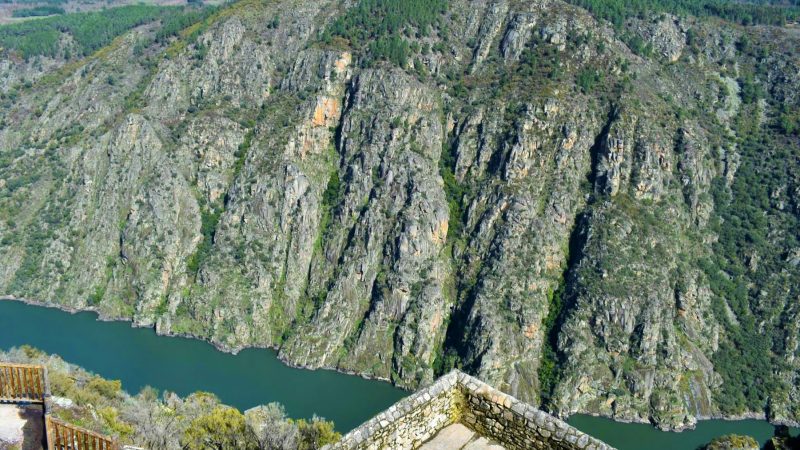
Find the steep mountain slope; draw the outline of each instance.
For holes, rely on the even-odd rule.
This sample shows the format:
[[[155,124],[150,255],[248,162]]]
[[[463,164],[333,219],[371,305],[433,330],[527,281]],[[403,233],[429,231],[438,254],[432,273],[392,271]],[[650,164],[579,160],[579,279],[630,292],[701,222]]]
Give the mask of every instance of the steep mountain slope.
[[[272,345],[288,363],[362,373],[414,388],[456,365],[507,391],[561,414],[588,412],[675,428],[690,426],[699,416],[765,414],[775,421],[796,422],[800,416],[798,346],[800,190],[798,29],[794,26],[739,26],[716,19],[679,18],[662,14],[613,26],[561,1],[461,0],[412,2],[386,14],[379,1],[355,3],[244,0],[217,11],[169,41],[153,39],[154,25],[140,26],[88,58],[68,64],[5,97],[0,134],[0,292],[131,320],[164,333],[198,336],[227,349]]]

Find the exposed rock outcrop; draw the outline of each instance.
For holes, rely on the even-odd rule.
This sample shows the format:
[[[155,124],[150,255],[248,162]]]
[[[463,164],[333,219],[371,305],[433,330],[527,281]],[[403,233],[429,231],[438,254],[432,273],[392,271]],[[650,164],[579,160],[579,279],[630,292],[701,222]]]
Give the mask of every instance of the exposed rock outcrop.
[[[797,222],[800,215],[797,135],[781,130],[779,120],[798,110],[797,32],[782,27],[743,27],[669,16],[629,21],[622,31],[558,0],[532,2],[452,0],[432,30],[406,33],[411,55],[404,64],[370,59],[363,48],[341,37],[325,43],[319,38],[337,16],[349,13],[336,2],[244,1],[228,6],[191,34],[148,47],[149,60],[134,55],[133,47],[153,26],[137,28],[100,54],[52,75],[48,83],[19,86],[16,80],[35,79],[30,66],[1,67],[0,90],[14,84],[19,93],[0,110],[0,291],[155,326],[159,333],[196,336],[230,351],[250,346],[273,346],[290,365],[331,368],[382,378],[413,389],[456,366],[559,415],[586,412],[682,430],[703,417],[766,413],[776,422],[794,423],[799,417]],[[634,35],[653,48],[652,54],[635,55],[623,39]],[[746,344],[759,349],[752,360],[736,352]],[[728,387],[748,395],[720,395]]]

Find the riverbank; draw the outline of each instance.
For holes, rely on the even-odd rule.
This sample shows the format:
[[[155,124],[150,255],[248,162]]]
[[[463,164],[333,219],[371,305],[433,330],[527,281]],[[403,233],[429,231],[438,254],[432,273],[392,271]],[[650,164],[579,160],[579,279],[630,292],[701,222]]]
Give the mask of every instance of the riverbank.
[[[0,307],[3,303],[20,306],[10,315],[0,309],[0,323],[6,319],[5,329],[10,330],[0,337],[0,348],[28,343],[60,355],[108,378],[122,379],[130,389],[139,389],[147,385],[188,395],[197,390],[216,392],[225,402],[243,409],[261,403],[276,401],[284,403],[291,417],[311,417],[314,413],[335,420],[340,431],[348,431],[409,393],[385,382],[332,370],[310,370],[284,363],[273,348],[250,348],[228,353],[206,340],[182,336],[159,335],[152,327],[129,326],[130,320],[114,320],[100,317],[96,311],[78,311],[4,296],[0,298]],[[45,328],[63,328],[76,330],[77,335],[54,336],[50,339],[40,333],[24,333],[25,322],[36,321],[39,327],[42,320],[46,320]],[[764,413],[736,417],[702,418],[695,427],[705,427],[704,423],[716,421],[735,423],[744,419],[764,419]],[[647,427],[663,439],[670,435],[691,434],[692,428],[676,434],[662,431],[647,423],[628,423],[602,418],[616,424]],[[85,342],[92,342],[96,355],[88,354]],[[233,385],[225,380],[233,376],[239,381]],[[162,376],[145,373],[143,369],[150,369]],[[359,401],[366,402],[362,409],[354,403]],[[101,358],[109,353],[114,357],[109,359]],[[97,336],[103,336],[102,342],[97,343]]]
[[[235,355],[218,351],[215,347],[201,340],[160,336],[151,328],[138,328],[121,321],[98,321],[95,312],[67,312],[57,308],[43,308],[23,302],[0,301],[0,349],[28,344],[54,354],[109,379],[120,379],[128,390],[135,393],[147,386],[185,396],[197,391],[214,392],[224,403],[246,410],[256,405],[277,402],[283,404],[289,417],[309,419],[315,415],[334,421],[341,432],[349,431],[405,396],[407,392],[381,381],[370,380],[329,370],[304,370],[290,367],[280,362],[275,351],[270,349],[245,349]],[[41,330],[58,330],[49,333]]]
[[[641,421],[621,419],[617,418],[600,415],[588,412],[578,412],[562,419],[569,421],[570,417],[579,416],[610,420],[616,423],[626,424],[643,425],[649,426],[658,431],[669,433],[680,433],[695,430],[699,424],[709,421],[721,421],[732,422],[753,420],[754,421],[761,421],[773,426],[786,426],[792,428],[800,428],[800,422],[777,420],[773,421],[768,419],[767,415],[763,412],[747,412],[735,415],[706,415],[696,416],[697,421],[695,425],[686,427],[666,429],[655,426],[649,421]]]
[[[160,395],[152,389],[145,389],[133,396],[119,381],[105,379],[57,356],[27,346],[6,352],[0,351],[0,360],[46,367],[52,396],[48,406],[48,418],[111,438],[123,445],[130,445],[151,450],[178,450],[208,448],[208,442],[215,442],[215,447],[235,449],[263,448],[263,443],[269,440],[272,450],[318,450],[326,444],[337,442],[341,436],[335,432],[332,423],[319,419],[297,420],[287,417],[282,406],[276,403],[257,406],[246,411],[241,411],[223,403],[211,393],[198,392],[182,397],[171,393]],[[16,432],[15,441],[23,449],[40,449],[44,430],[43,406],[0,405],[8,407],[5,416],[0,413],[0,430],[4,424]],[[19,419],[14,420],[14,413],[18,411]],[[20,419],[28,419],[22,424]]]
[[[764,420],[749,419],[737,420],[711,419],[699,421],[693,429],[676,432],[665,432],[657,429],[650,424],[617,422],[604,417],[577,414],[568,419],[567,423],[621,450],[640,450],[644,448],[651,450],[695,450],[707,444],[714,438],[732,434],[751,436],[763,447],[776,433],[776,426]],[[800,428],[789,429],[791,434],[795,436],[800,434]]]
[[[352,376],[357,376],[366,380],[380,381],[393,384],[397,388],[411,393],[412,390],[397,385],[387,378],[346,370],[333,366],[310,366],[296,363],[279,354],[280,346],[262,346],[256,345],[237,347],[230,347],[202,336],[186,333],[163,332],[154,325],[138,323],[132,318],[126,317],[113,317],[105,316],[99,309],[90,307],[81,309],[73,308],[63,305],[50,303],[4,295],[0,295],[0,301],[6,301],[19,302],[31,306],[53,309],[72,314],[87,312],[95,314],[99,322],[114,322],[129,323],[132,328],[147,329],[153,330],[157,336],[180,338],[196,340],[206,343],[212,346],[218,351],[232,355],[236,355],[246,349],[261,349],[275,351],[278,359],[285,365],[292,368],[307,370],[326,370]]]

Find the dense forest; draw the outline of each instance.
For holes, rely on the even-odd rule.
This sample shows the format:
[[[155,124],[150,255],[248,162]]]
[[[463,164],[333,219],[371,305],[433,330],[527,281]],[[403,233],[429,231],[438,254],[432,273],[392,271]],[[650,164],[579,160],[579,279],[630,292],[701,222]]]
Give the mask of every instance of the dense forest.
[[[0,26],[0,46],[14,51],[24,58],[41,55],[53,57],[58,53],[58,42],[62,32],[70,34],[76,42],[79,55],[86,55],[108,43],[115,37],[133,27],[159,19],[167,23],[180,23],[174,27],[179,28],[199,20],[197,11],[189,11],[184,7],[165,7],[149,5],[133,5],[92,12],[71,14],[39,20],[35,23],[25,22]],[[447,8],[447,0],[415,0],[400,2],[388,0],[361,0],[338,19],[320,36],[323,43],[332,44],[335,38],[355,48],[365,50],[367,63],[377,60],[386,60],[402,66],[420,49],[418,44],[410,42],[405,36],[425,37],[438,28],[438,24]],[[712,16],[744,24],[763,24],[778,25],[797,20],[800,15],[798,0],[786,2],[730,2],[722,0],[568,0],[585,8],[599,18],[608,20],[618,28],[628,16],[644,17],[656,13],[667,13],[679,15]],[[17,17],[59,15],[65,12],[59,5],[63,0],[50,0],[47,5],[15,10],[12,14]]]
[[[44,5],[42,6],[37,6],[29,8],[23,8],[14,10],[12,14],[13,17],[21,18],[22,17],[34,17],[43,16],[64,14],[66,12],[62,7],[50,5]]]
[[[746,25],[762,24],[775,25],[782,25],[789,21],[796,21],[800,15],[800,9],[796,0],[791,0],[790,4],[785,4],[777,2],[736,2],[724,0],[569,0],[569,2],[585,8],[600,18],[608,20],[617,27],[621,26],[625,19],[632,16],[645,17],[652,14],[667,13],[682,16],[690,15],[698,17],[705,17],[712,16]]]
[[[369,57],[366,62],[374,60],[387,60],[404,67],[412,53],[412,45],[404,38],[404,34],[413,32],[416,36],[423,37],[428,35],[447,9],[447,0],[414,0],[399,2],[388,0],[361,0],[358,4],[336,20],[325,32],[322,37],[323,42],[332,43],[334,37],[342,39],[355,48],[368,50]]]
[[[412,57],[422,49],[412,38],[424,38],[437,30],[448,5],[447,0],[414,0],[399,2],[388,0],[361,0],[329,26],[321,36],[321,40],[328,45],[336,43],[347,45],[364,52],[364,64],[370,64],[378,60],[385,60],[404,67]],[[679,16],[715,17],[745,25],[782,25],[800,19],[799,0],[777,1],[734,2],[723,0],[567,0],[568,2],[585,8],[598,18],[608,20],[620,31],[626,18],[633,17],[643,18],[656,14],[667,13]],[[640,38],[623,33],[623,37],[635,53],[645,54],[650,51]]]
[[[0,26],[0,47],[13,52],[26,59],[36,56],[56,57],[62,50],[60,43],[62,34],[70,35],[74,43],[73,52],[75,57],[86,56],[108,44],[116,37],[134,27],[159,20],[163,23],[163,28],[159,33],[160,37],[169,36],[190,24],[196,22],[213,8],[179,7],[168,7],[148,5],[131,5],[92,12],[68,14]],[[68,53],[64,55],[67,60],[72,55]]]
[[[786,331],[790,326],[779,312],[783,306],[777,302],[763,301],[763,297],[770,295],[777,297],[788,291],[795,298],[800,294],[796,281],[797,272],[782,268],[791,250],[800,246],[800,217],[784,204],[775,200],[777,192],[792,184],[800,169],[796,152],[798,142],[795,135],[796,117],[778,113],[761,127],[751,119],[760,111],[759,102],[766,102],[774,112],[785,110],[789,104],[769,95],[756,85],[753,79],[767,79],[769,67],[763,63],[755,63],[753,73],[743,73],[740,78],[743,104],[735,122],[736,137],[727,137],[740,148],[742,158],[734,183],[726,190],[724,179],[715,179],[712,193],[717,210],[712,226],[720,239],[714,246],[714,257],[700,263],[709,278],[714,295],[714,315],[722,319],[733,339],[723,343],[714,357],[715,366],[726,381],[716,401],[727,411],[756,410],[768,404],[770,394],[786,391],[789,387],[782,384],[777,374],[786,369],[780,355],[785,353]],[[755,61],[764,61],[765,54],[743,41],[738,44],[741,52]],[[737,319],[735,324],[725,309],[725,303],[731,307]],[[781,321],[769,322],[760,319],[764,317],[781,317]]]
[[[55,5],[61,5],[66,3],[70,0],[0,0],[0,4],[27,4],[36,5],[40,4]]]

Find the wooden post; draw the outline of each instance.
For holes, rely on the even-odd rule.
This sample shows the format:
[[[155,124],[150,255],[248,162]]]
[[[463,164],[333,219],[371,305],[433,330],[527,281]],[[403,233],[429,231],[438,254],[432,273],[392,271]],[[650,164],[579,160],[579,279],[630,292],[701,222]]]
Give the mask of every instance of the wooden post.
[[[47,450],[54,450],[53,434],[54,432],[52,423],[51,423],[49,415],[45,415],[45,430]]]
[[[33,391],[31,387],[31,372],[26,368],[20,369],[23,373],[23,385],[24,383],[23,395],[27,397],[31,397],[33,395]]]
[[[60,449],[60,438],[58,426],[51,421],[48,415],[47,420],[48,427],[51,431],[53,439],[48,449],[49,450],[53,450]]]
[[[43,367],[44,389],[44,393],[46,397],[50,397],[50,386],[49,381],[48,370],[47,366]]]
[[[10,371],[11,391],[9,396],[12,398],[16,398],[17,387],[16,386],[15,375],[16,369],[12,367]]]
[[[35,378],[35,383],[36,391],[37,393],[41,393],[42,401],[44,401],[44,394],[42,388],[41,378],[41,374],[37,371]]]

